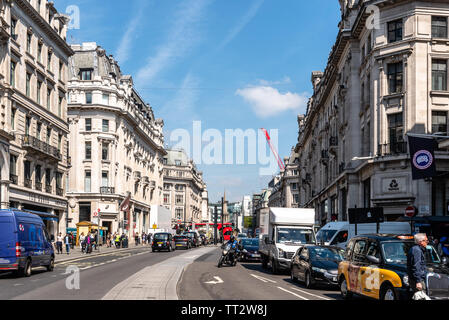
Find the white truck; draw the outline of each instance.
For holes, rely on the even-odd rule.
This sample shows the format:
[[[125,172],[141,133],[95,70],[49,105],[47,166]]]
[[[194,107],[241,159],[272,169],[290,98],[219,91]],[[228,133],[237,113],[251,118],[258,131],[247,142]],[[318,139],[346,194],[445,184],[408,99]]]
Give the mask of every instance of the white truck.
[[[149,222],[150,222],[148,232],[152,234],[162,232],[167,232],[173,234],[175,234],[171,226],[171,211],[166,208],[162,206],[155,205],[151,205],[150,217]],[[157,227],[154,230],[153,226]]]
[[[357,224],[357,231],[355,224],[351,224],[348,222],[329,222],[318,231],[316,235],[318,244],[337,246],[345,248],[349,240],[356,235],[369,234],[377,234],[377,227],[376,223]],[[413,233],[409,222],[384,222],[379,224],[379,233],[382,234],[396,234],[394,235],[409,234]]]
[[[272,271],[275,274],[284,269],[290,269],[291,259],[298,249],[306,244],[316,244],[315,231],[314,233],[315,209],[289,208],[269,208],[269,213],[268,222],[266,228],[261,228],[261,233],[259,236],[259,252],[261,256],[262,265],[265,269],[270,262]]]

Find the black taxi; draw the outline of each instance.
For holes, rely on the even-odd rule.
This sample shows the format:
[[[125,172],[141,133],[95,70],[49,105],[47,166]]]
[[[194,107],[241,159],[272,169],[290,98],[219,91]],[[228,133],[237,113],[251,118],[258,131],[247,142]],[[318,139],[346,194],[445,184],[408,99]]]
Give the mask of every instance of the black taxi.
[[[355,294],[380,300],[408,300],[412,298],[412,292],[409,286],[409,281],[407,273],[407,256],[410,249],[415,243],[412,235],[392,235],[378,234],[376,235],[362,235],[352,238],[346,248],[344,260],[339,263],[338,272],[338,282],[340,286],[341,294],[344,299],[349,299]],[[449,299],[449,270],[443,263],[434,247],[428,246],[426,252],[427,268],[428,272],[427,277],[428,295],[433,299]]]

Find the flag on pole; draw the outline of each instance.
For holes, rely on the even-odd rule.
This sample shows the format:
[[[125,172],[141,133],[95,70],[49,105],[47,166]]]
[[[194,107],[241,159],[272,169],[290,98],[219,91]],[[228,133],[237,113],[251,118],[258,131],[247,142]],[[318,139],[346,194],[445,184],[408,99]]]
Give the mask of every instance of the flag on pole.
[[[420,138],[416,137],[408,136],[409,145],[411,162],[412,172],[412,179],[415,180],[425,179],[436,175],[436,166],[434,153],[437,146],[437,142],[432,138]]]
[[[127,211],[129,210],[129,206],[131,197],[131,193],[128,193],[128,195],[123,201],[120,205],[120,211]]]

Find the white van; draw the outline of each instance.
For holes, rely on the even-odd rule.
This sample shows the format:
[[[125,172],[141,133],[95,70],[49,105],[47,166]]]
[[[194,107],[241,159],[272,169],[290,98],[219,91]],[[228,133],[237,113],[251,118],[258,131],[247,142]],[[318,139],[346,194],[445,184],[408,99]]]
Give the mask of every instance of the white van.
[[[349,224],[349,222],[330,222],[321,228],[316,235],[318,245],[319,244],[339,246],[340,248],[345,248],[348,241],[353,237],[357,235],[368,234],[377,234],[377,228],[376,223],[361,224],[357,224],[357,233],[356,235],[355,224]],[[403,234],[412,234],[410,223],[406,222],[384,222],[379,224],[379,233],[384,234],[394,234],[398,235]]]

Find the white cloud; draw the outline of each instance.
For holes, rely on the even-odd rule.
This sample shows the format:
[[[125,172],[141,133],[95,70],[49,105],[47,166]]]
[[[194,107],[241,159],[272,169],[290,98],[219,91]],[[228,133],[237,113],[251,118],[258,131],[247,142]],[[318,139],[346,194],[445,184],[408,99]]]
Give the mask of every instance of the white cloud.
[[[290,110],[305,113],[309,95],[307,92],[299,94],[290,92],[282,93],[276,88],[269,86],[255,86],[237,90],[236,94],[244,98],[251,106],[253,110],[259,117],[264,118],[276,115],[282,112]]]
[[[205,9],[211,0],[193,0],[191,1],[181,2],[181,6],[173,18],[174,23],[169,30],[168,35],[164,43],[158,47],[155,55],[148,58],[146,64],[138,70],[136,79],[140,84],[151,82],[155,77],[158,74],[168,66],[174,65],[176,60],[186,55],[189,51],[199,40],[198,28],[198,24],[202,16]]]
[[[277,81],[269,81],[261,79],[258,80],[259,84],[263,86],[268,86],[279,85],[290,84],[291,82],[291,81],[290,77],[286,76],[282,79]]]
[[[262,5],[264,1],[265,0],[256,0],[252,5],[246,13],[232,29],[218,47],[217,50],[218,51],[222,49],[234,39],[245,27],[256,15],[258,11]]]

